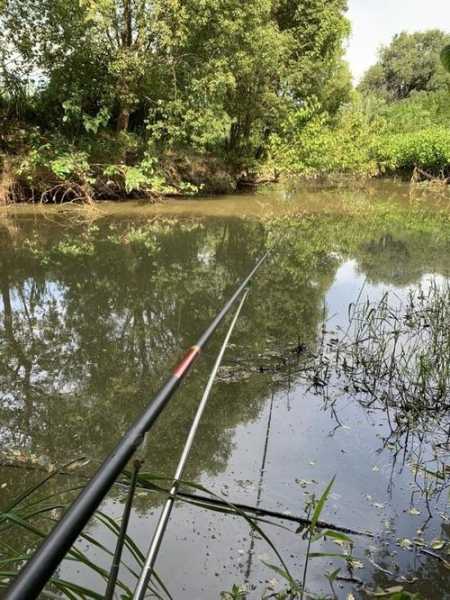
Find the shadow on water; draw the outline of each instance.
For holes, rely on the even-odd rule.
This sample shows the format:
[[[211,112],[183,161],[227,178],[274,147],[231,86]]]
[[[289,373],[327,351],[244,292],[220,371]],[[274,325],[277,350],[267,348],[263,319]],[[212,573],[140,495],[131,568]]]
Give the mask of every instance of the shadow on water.
[[[84,476],[107,454],[162,381],[169,368],[207,325],[219,307],[265,249],[273,249],[273,258],[255,281],[191,455],[185,479],[201,482],[228,498],[301,514],[312,491],[320,491],[336,473],[336,485],[327,520],[377,533],[377,548],[358,540],[358,553],[365,568],[351,575],[370,586],[390,587],[405,577],[403,584],[427,598],[444,598],[450,583],[449,572],[439,560],[398,546],[398,539],[413,538],[423,525],[427,537],[449,540],[447,494],[432,499],[433,518],[426,522],[418,499],[420,515],[406,513],[415,481],[406,461],[399,461],[394,447],[382,442],[387,428],[383,414],[365,410],[349,397],[335,415],[296,374],[319,349],[322,321],[345,324],[349,302],[354,302],[360,290],[377,299],[387,288],[401,295],[429,276],[447,278],[450,272],[450,211],[441,207],[412,204],[399,187],[400,203],[383,189],[377,193],[345,196],[342,192],[289,197],[258,196],[244,199],[242,217],[224,215],[225,200],[197,201],[171,214],[170,207],[106,209],[94,218],[72,220],[54,210],[47,216],[14,212],[0,222],[0,433],[1,445],[0,490],[2,506],[34,482],[49,465],[62,464],[81,455],[90,458]],[[269,585],[280,586],[258,558],[269,551],[260,540],[250,538],[248,528],[235,517],[217,516],[180,504],[174,516],[159,562],[162,574],[176,598],[214,598],[234,583],[248,582],[256,599]],[[145,471],[171,476],[221,338],[219,334],[162,417],[144,447]],[[130,532],[142,549],[146,550],[161,497],[141,492],[137,496]],[[281,531],[274,534],[293,571],[301,572],[305,547],[302,538]],[[312,567],[309,586],[329,593],[322,574],[332,566],[321,558]],[[115,488],[103,506],[114,518],[120,516],[124,494]],[[31,539],[12,530],[5,533],[11,546],[26,547]],[[92,523],[90,530],[100,535],[105,544],[111,543],[108,533]],[[100,579],[86,575],[86,583],[102,592]],[[343,598],[352,586],[342,580],[337,591]],[[89,549],[106,568],[108,561],[97,549]],[[63,476],[50,482],[52,491],[65,484]],[[73,565],[62,566],[67,577],[77,577]]]

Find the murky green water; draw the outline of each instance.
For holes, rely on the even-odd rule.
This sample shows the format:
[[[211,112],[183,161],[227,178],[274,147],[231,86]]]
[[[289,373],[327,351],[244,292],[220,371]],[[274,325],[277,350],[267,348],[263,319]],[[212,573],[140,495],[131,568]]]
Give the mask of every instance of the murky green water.
[[[427,543],[435,540],[450,541],[449,497],[445,478],[424,497],[423,489],[430,481],[414,475],[413,464],[425,453],[430,472],[438,449],[419,437],[391,441],[384,413],[368,411],[350,397],[339,401],[332,414],[305,381],[287,369],[273,368],[300,347],[311,354],[316,350],[324,316],[329,327],[346,324],[348,306],[361,292],[375,301],[387,290],[402,298],[411,287],[445,281],[450,275],[450,206],[447,200],[424,195],[412,197],[405,186],[383,184],[365,191],[267,191],[256,195],[170,202],[155,207],[135,204],[105,205],[94,211],[25,208],[7,212],[0,220],[0,458],[0,507],[5,507],[13,498],[42,477],[42,470],[87,455],[86,474],[107,454],[160,385],[171,366],[203,330],[235,286],[267,248],[274,248],[273,257],[256,278],[200,428],[185,476],[234,501],[302,515],[310,493],[319,494],[335,474],[336,482],[322,518],[341,526],[373,531],[375,539],[355,538],[354,556],[360,561],[352,572],[330,558],[313,559],[309,569],[308,588],[316,592],[331,593],[323,573],[342,566],[341,576],[350,580],[334,583],[338,597],[366,598],[355,582],[360,579],[366,587],[401,585],[430,599],[450,598],[450,573],[443,561],[414,549],[399,547],[399,540],[415,538],[420,528]],[[158,571],[175,598],[213,599],[236,584],[248,584],[250,598],[261,598],[265,590],[282,589],[283,580],[261,562],[277,563],[267,543],[252,534],[244,520],[179,503],[174,513],[158,559]],[[224,331],[223,327],[151,433],[142,452],[146,471],[171,476]],[[152,493],[138,492],[129,533],[144,553],[147,549],[162,500]],[[301,580],[306,541],[292,532],[268,526],[267,530],[294,575]],[[105,587],[98,574],[67,561],[58,574],[102,592]],[[2,534],[1,554],[26,546],[30,537],[13,529]],[[104,503],[103,511],[119,519],[125,495],[116,489]],[[108,568],[109,556],[84,540],[79,543],[100,566]],[[50,482],[47,493],[72,487],[80,481],[66,475]],[[88,533],[112,548],[112,535],[93,521]],[[338,552],[342,549],[330,542],[318,543],[315,550]],[[133,588],[134,577],[122,569],[121,579]],[[439,461],[448,460],[449,447],[440,450]],[[137,568],[128,554],[125,561]]]

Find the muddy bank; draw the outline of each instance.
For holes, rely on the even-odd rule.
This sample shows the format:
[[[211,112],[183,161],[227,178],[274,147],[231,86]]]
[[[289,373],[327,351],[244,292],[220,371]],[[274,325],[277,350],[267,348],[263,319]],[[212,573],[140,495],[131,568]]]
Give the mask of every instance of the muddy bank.
[[[125,156],[122,161],[108,165],[105,156],[98,162],[81,153],[68,154],[55,158],[24,153],[17,155],[0,155],[0,204],[33,203],[59,204],[65,202],[94,203],[101,200],[119,201],[133,199],[139,199],[154,203],[163,198],[173,197],[188,198],[195,196],[232,194],[244,190],[253,190],[261,183],[274,182],[278,179],[274,176],[260,176],[241,165],[212,156],[198,156],[171,152],[150,160],[138,162],[134,156]]]

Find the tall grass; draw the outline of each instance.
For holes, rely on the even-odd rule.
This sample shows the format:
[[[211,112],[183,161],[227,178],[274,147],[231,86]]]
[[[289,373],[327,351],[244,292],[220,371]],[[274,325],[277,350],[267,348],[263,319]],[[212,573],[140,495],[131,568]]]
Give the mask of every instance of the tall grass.
[[[349,305],[349,328],[339,337],[333,337],[333,332],[326,338],[316,364],[316,380],[327,384],[336,385],[338,381],[345,392],[357,395],[359,401],[369,408],[378,407],[384,410],[392,427],[400,434],[406,433],[411,427],[419,426],[435,428],[441,418],[446,418],[450,403],[450,287],[432,282],[427,291],[423,288],[410,291],[403,302],[387,293],[376,304],[368,300]],[[449,442],[450,432],[446,432]]]
[[[401,452],[404,461],[408,461],[413,470],[417,487],[424,499],[431,517],[430,497],[439,495],[449,486],[448,467],[446,463],[450,442],[450,286],[432,281],[429,286],[411,289],[403,300],[388,292],[377,302],[360,299],[348,308],[348,327],[344,330],[328,330],[324,327],[318,354],[302,375],[314,392],[320,395],[340,426],[339,413],[340,400],[351,397],[367,410],[380,412],[385,418],[388,433],[384,439],[384,446],[389,446],[394,454],[394,461]]]
[[[311,551],[311,544],[323,539],[337,539],[351,546],[352,542],[347,535],[335,529],[328,529],[320,519],[333,483],[329,484],[320,498],[311,500],[306,518],[299,521],[303,524],[300,529],[291,530],[281,524],[279,520],[270,520],[261,514],[249,515],[247,511],[226,499],[220,497],[203,486],[192,482],[182,481],[182,489],[204,493],[201,498],[189,493],[178,496],[178,500],[206,510],[242,518],[246,523],[268,546],[279,564],[264,563],[267,568],[277,573],[286,583],[286,589],[278,594],[276,598],[314,598],[313,594],[305,591],[309,561],[316,557],[327,556],[352,560],[348,553],[329,555]],[[67,509],[70,503],[63,500],[64,496],[80,491],[82,485],[72,486],[63,490],[45,494],[45,485],[60,473],[58,468],[20,495],[0,511],[0,538],[12,530],[24,532],[29,536],[28,548],[19,550],[4,542],[0,542],[0,591],[5,588],[21,567],[29,558],[38,544],[46,537],[48,529],[56,523],[56,516]],[[300,532],[307,541],[304,571],[301,580],[291,573],[281,553],[263,525],[281,528],[297,536]],[[64,597],[72,599],[99,599],[105,597],[102,593],[55,575],[43,592],[43,597]],[[132,538],[125,534],[124,545],[128,552],[128,559],[120,565],[136,581],[146,558]],[[80,567],[95,572],[107,584],[110,572],[92,559],[88,553],[75,546],[67,554],[67,560],[78,562]],[[147,473],[140,473],[136,480],[141,491],[169,493],[163,485],[171,486],[169,480]],[[103,525],[116,538],[122,537],[121,524],[100,510],[94,514],[94,520]],[[109,547],[92,535],[85,532],[79,538],[100,552],[112,562],[115,543]],[[153,598],[172,598],[169,591],[155,572],[148,588]],[[132,598],[132,589],[118,577],[116,585],[121,598]],[[246,594],[236,585],[231,592],[224,592],[224,598],[234,597],[245,598]],[[131,474],[124,472],[124,478],[118,483],[122,488],[130,485]]]

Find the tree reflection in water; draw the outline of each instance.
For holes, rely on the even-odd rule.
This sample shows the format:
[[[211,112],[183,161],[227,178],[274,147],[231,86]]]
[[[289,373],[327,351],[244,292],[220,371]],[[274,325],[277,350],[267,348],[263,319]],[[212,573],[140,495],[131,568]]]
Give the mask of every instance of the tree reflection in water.
[[[2,505],[40,477],[39,471],[20,468],[61,464],[82,454],[90,459],[85,475],[107,454],[159,385],[165,373],[208,322],[236,284],[265,249],[274,249],[272,262],[255,280],[227,364],[230,373],[240,369],[235,379],[225,376],[218,382],[185,478],[197,481],[202,475],[217,476],[224,470],[234,449],[233,435],[237,427],[256,420],[274,393],[298,384],[296,370],[305,369],[318,350],[325,299],[340,265],[352,259],[371,283],[392,284],[398,288],[416,283],[427,272],[449,274],[450,260],[448,228],[440,215],[375,212],[371,214],[332,214],[273,218],[265,220],[229,218],[180,219],[106,216],[93,223],[14,217],[0,225],[0,284],[1,288],[0,369],[0,430],[3,462],[16,463],[17,468],[1,467]],[[183,389],[159,421],[145,450],[146,470],[171,475],[220,339],[215,340]],[[438,591],[449,581],[440,564],[429,557],[421,558],[415,573],[425,587],[432,580]],[[406,460],[404,437],[391,443],[393,461]],[[159,496],[138,496],[136,510],[144,515]],[[420,453],[423,449],[410,437],[408,452]],[[54,492],[63,484],[63,478],[56,478],[50,485]],[[377,574],[375,582],[385,586],[388,578]],[[19,546],[16,533],[11,533],[10,541]]]

